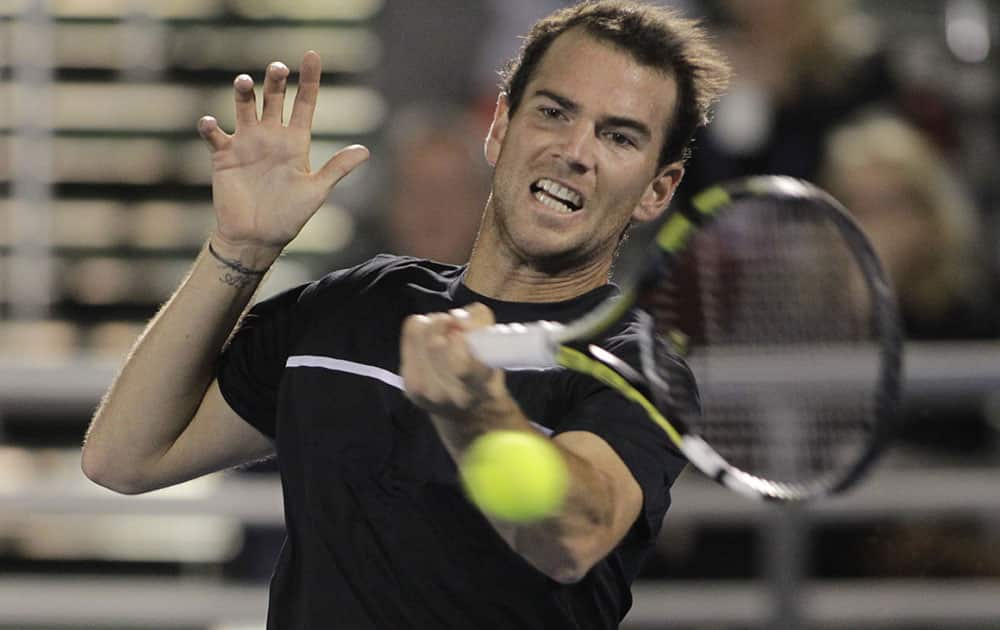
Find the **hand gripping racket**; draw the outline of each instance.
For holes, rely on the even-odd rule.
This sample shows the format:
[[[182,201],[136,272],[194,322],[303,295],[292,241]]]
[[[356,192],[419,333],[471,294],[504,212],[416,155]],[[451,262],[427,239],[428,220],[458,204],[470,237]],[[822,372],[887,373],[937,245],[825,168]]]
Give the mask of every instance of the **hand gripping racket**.
[[[641,406],[694,466],[724,485],[751,497],[797,501],[839,492],[859,479],[884,447],[892,432],[900,391],[902,337],[893,291],[866,236],[836,199],[810,183],[786,177],[760,175],[710,188],[693,198],[693,208],[665,213],[636,271],[622,282],[624,292],[571,323],[538,322],[492,326],[467,335],[474,355],[493,367],[562,367],[589,374]],[[631,364],[594,344],[587,353],[567,346],[595,338],[627,321],[636,323],[639,353]]]

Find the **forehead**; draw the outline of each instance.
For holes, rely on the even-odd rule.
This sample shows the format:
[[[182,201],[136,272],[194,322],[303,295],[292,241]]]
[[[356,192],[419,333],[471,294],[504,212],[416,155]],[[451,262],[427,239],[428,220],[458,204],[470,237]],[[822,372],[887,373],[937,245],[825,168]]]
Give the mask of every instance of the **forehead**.
[[[631,54],[609,42],[595,37],[580,29],[573,29],[558,36],[544,54],[526,87],[525,95],[528,99],[539,90],[550,90],[577,102],[583,110],[598,116],[629,117],[645,123],[653,130],[662,129],[674,110],[677,94],[676,84],[673,78],[655,68],[639,63]]]

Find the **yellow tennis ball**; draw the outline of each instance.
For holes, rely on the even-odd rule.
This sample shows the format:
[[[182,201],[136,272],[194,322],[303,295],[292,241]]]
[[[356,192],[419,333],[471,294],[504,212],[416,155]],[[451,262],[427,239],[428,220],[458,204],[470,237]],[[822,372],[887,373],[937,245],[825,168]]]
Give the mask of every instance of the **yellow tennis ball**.
[[[564,459],[548,438],[532,433],[516,431],[491,431],[477,438],[465,452],[460,469],[461,478],[469,498],[488,515],[504,520],[516,522],[528,522],[554,515],[562,506],[568,489],[569,477]]]

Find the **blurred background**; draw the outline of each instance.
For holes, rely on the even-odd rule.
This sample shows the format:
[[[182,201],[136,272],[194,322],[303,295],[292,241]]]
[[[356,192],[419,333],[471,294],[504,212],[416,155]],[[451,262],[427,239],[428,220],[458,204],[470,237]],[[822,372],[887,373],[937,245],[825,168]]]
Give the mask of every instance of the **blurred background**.
[[[314,165],[345,144],[362,141],[373,149],[373,161],[344,181],[270,274],[263,296],[384,250],[461,263],[468,255],[490,181],[480,148],[496,98],[497,73],[533,20],[566,3],[541,0],[1,0],[0,5],[0,628],[170,628],[226,630],[264,628],[267,578],[282,535],[280,489],[268,466],[212,476],[142,497],[119,497],[87,482],[79,471],[79,445],[93,409],[142,326],[174,289],[213,226],[208,153],[194,131],[198,117],[209,112],[232,129],[231,79],[242,71],[260,78],[267,62],[280,58],[294,68],[307,48],[321,52],[325,73],[314,129]],[[897,444],[862,487],[842,498],[790,511],[750,504],[689,473],[678,482],[655,557],[648,563],[624,628],[1000,628],[1000,350],[997,313],[1000,225],[999,1],[991,0],[690,0],[671,2],[709,23],[738,72],[712,126],[699,136],[678,203],[704,185],[746,173],[784,173],[813,180],[840,196],[866,228],[897,285],[909,340],[903,429]]]

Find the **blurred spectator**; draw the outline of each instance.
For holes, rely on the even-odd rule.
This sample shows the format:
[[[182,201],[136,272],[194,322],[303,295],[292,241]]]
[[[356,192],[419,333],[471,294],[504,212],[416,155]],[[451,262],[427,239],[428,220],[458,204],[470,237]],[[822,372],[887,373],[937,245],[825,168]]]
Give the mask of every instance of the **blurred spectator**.
[[[981,218],[941,153],[921,132],[896,117],[871,114],[832,132],[824,160],[822,184],[851,210],[870,237],[895,286],[908,339],[964,339],[996,337],[998,332],[995,286],[983,254]],[[995,448],[997,435],[976,400],[963,403],[913,409],[903,422],[902,441],[937,453],[990,454]]]
[[[748,174],[785,174],[814,180],[819,164],[824,138],[829,129],[867,105],[895,100],[898,89],[874,25],[848,0],[754,0],[720,0],[710,4],[718,21],[720,42],[734,66],[734,77],[729,92],[717,106],[714,122],[695,139],[696,149],[687,169],[684,188],[686,196],[720,181]]]
[[[430,104],[404,110],[395,116],[389,139],[389,171],[391,186],[387,192],[384,230],[390,252],[457,264],[466,263],[473,244],[490,187],[489,169],[482,151],[482,141],[487,130],[478,128],[472,115],[454,106],[442,104]]]
[[[899,118],[883,114],[865,116],[836,130],[830,136],[822,168],[822,184],[851,210],[871,239],[896,288],[908,337],[919,339],[980,338],[997,336],[993,289],[981,239],[984,232],[981,217],[942,154],[920,131]]]
[[[944,339],[996,337],[997,329],[994,287],[984,255],[982,217],[941,153],[926,134],[896,116],[869,113],[832,131],[823,159],[821,183],[847,206],[869,236],[896,288],[907,337],[911,339]],[[893,521],[856,527],[826,527],[817,533],[816,561],[820,572],[835,577],[994,577],[1000,574],[1000,554],[996,554],[996,538],[993,524],[958,517],[954,520]],[[989,457],[996,452],[997,433],[976,401],[952,402],[907,409],[899,441],[926,466],[930,454],[970,464],[972,454]]]

